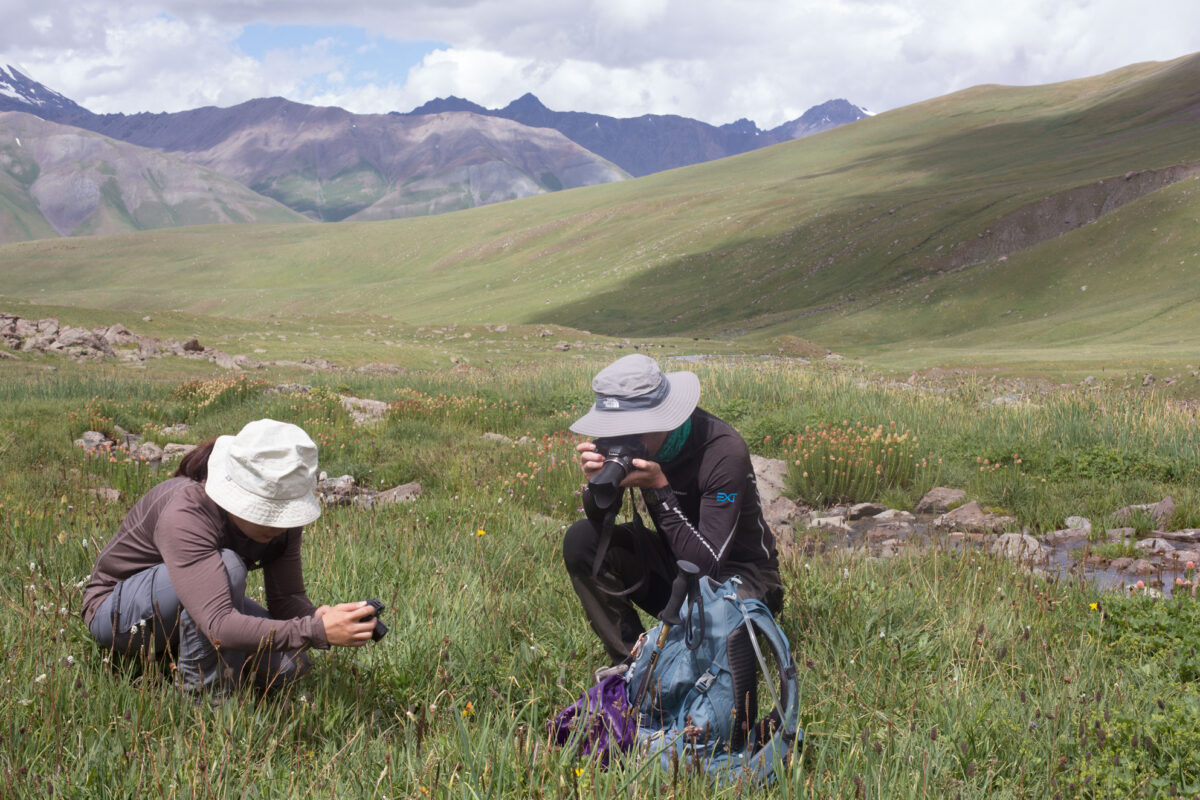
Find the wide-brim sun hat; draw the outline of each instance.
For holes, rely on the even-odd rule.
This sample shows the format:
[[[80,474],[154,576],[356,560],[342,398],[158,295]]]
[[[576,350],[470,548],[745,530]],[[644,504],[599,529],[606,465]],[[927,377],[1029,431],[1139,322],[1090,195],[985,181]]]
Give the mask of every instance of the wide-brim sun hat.
[[[621,358],[598,373],[591,384],[596,397],[593,408],[569,427],[572,432],[591,437],[612,437],[674,430],[684,423],[696,408],[700,395],[700,384],[697,375],[687,371],[664,373],[653,359],[640,353]]]
[[[208,461],[208,473],[204,489],[209,497],[228,513],[253,523],[283,529],[301,527],[315,521],[322,512],[316,496],[318,453],[317,446],[303,430],[295,425],[268,419],[261,419],[248,424],[235,436],[224,435],[217,438]]]

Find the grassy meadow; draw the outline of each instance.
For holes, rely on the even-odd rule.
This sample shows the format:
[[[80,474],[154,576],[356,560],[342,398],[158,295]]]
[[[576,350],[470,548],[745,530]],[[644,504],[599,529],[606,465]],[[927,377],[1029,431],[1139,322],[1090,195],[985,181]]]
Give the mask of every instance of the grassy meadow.
[[[5,363],[0,395],[0,643],[5,655],[0,710],[0,795],[16,797],[562,798],[571,797],[1167,797],[1200,795],[1200,699],[1195,686],[1200,607],[1194,600],[1102,594],[1085,584],[1047,582],[989,554],[935,549],[877,561],[860,552],[818,552],[804,530],[783,544],[787,602],[781,620],[800,668],[804,747],[770,788],[724,785],[628,760],[604,770],[547,744],[546,721],[581,694],[603,657],[566,580],[559,554],[562,531],[577,515],[579,478],[567,425],[587,405],[589,376],[612,356],[412,370],[391,377],[278,370],[234,375],[176,359],[151,362],[145,371],[44,357]],[[131,462],[121,452],[90,457],[70,443],[85,430],[121,427],[162,443],[164,426],[187,423],[186,442],[200,442],[266,415],[300,424],[319,442],[323,470],[378,488],[419,480],[425,493],[410,504],[371,508],[330,508],[305,534],[309,595],[318,603],[379,596],[385,603],[389,637],[362,649],[316,653],[311,674],[283,695],[263,698],[248,692],[215,709],[180,697],[157,668],[110,663],[78,618],[81,581],[130,504],[170,470]],[[1030,390],[1019,406],[993,406],[997,382],[963,375],[905,388],[855,367],[783,360],[713,359],[689,364],[703,380],[702,405],[736,423],[756,453],[783,458],[816,429],[877,428],[904,435],[905,454],[926,463],[863,491],[905,508],[933,483],[960,486],[1036,530],[1051,530],[1073,513],[1102,520],[1118,505],[1175,496],[1180,520],[1200,525],[1199,448],[1190,407],[1152,391],[1113,387]],[[347,393],[390,402],[386,419],[356,428],[337,398]],[[109,504],[89,490],[118,488],[123,500]],[[270,389],[297,381],[314,386],[308,394]],[[481,437],[488,432],[529,440],[516,445]]]
[[[644,178],[419,219],[357,224],[193,227],[118,236],[32,241],[0,247],[0,311],[89,327],[122,323],[140,336],[189,340],[272,365],[242,373],[175,356],[142,364],[78,363],[62,356],[0,351],[0,797],[489,798],[1079,798],[1200,796],[1200,695],[1196,688],[1200,606],[1191,595],[1103,594],[1085,582],[1049,581],[978,549],[905,550],[893,559],[825,547],[821,532],[798,530],[781,542],[787,599],[780,619],[800,668],[804,746],[769,788],[723,784],[626,760],[604,769],[547,744],[546,721],[583,692],[603,658],[561,567],[561,533],[577,517],[579,474],[567,425],[588,405],[591,374],[620,355],[637,351],[700,374],[703,406],[737,426],[756,453],[790,462],[789,491],[808,504],[874,499],[907,510],[934,484],[955,487],[1038,535],[1083,515],[1101,532],[1119,507],[1175,498],[1174,528],[1200,527],[1197,330],[1200,201],[1195,118],[1200,55],[1045,87],[979,87],[776,147]],[[316,603],[380,597],[391,635],[360,650],[316,653],[313,673],[281,696],[243,695],[215,709],[180,697],[159,669],[108,661],[79,620],[80,591],[96,555],[136,498],[171,471],[133,462],[119,451],[91,457],[71,444],[83,431],[126,429],[153,441],[197,443],[266,415],[302,425],[320,445],[323,470],[378,490],[419,480],[424,494],[401,506],[330,508],[305,534],[308,591]],[[357,428],[338,399],[347,394],[389,402],[384,421]],[[334,368],[304,369],[305,357],[333,362]]]

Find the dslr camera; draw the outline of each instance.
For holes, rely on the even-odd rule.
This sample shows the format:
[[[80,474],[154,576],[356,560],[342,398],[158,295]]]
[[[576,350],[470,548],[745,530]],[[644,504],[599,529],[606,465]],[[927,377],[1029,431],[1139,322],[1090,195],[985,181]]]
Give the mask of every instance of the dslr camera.
[[[619,504],[622,494],[620,484],[633,469],[632,462],[634,458],[645,459],[649,457],[639,435],[599,438],[594,441],[596,449],[606,458],[601,468],[588,482],[588,489],[598,509],[607,510]]]
[[[383,603],[377,599],[369,599],[365,601],[373,610],[372,614],[363,618],[363,621],[369,621],[374,620],[374,627],[372,631],[372,638],[375,642],[380,640],[388,633],[388,627],[378,618],[384,608]]]

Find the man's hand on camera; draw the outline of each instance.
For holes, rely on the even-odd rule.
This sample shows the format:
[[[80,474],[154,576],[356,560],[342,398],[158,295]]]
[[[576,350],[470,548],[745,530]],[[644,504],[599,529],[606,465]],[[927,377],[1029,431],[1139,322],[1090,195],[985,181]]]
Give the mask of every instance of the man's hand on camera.
[[[579,455],[579,459],[580,465],[586,479],[590,481],[593,476],[598,473],[603,466],[605,458],[597,449],[593,442],[588,441],[578,444],[576,448]]]
[[[661,468],[659,463],[651,460],[634,458],[630,463],[634,468],[619,485],[627,487],[654,489],[666,487],[669,483]]]

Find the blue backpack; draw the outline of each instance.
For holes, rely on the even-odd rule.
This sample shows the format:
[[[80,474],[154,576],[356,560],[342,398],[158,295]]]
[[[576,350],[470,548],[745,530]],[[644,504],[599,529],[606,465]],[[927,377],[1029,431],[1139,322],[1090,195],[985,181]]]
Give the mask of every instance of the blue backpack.
[[[799,701],[797,675],[787,639],[762,601],[737,598],[738,577],[719,585],[709,578],[697,578],[698,570],[686,562],[680,562],[681,576],[689,584],[686,614],[672,613],[672,604],[661,614],[661,624],[643,636],[634,652],[635,660],[626,674],[627,697],[638,718],[637,741],[643,757],[658,756],[664,768],[689,764],[725,780],[771,780],[777,766],[803,737],[798,725]],[[760,684],[770,699],[771,710],[757,720],[757,691]]]
[[[737,598],[738,577],[721,584],[699,576],[699,568],[682,560],[669,603],[660,616],[661,624],[641,637],[633,655],[635,659],[625,675],[609,675],[547,725],[558,744],[574,744],[579,754],[595,757],[606,764],[613,753],[637,749],[643,758],[657,759],[664,769],[696,767],[724,781],[768,781],[802,737],[798,721],[799,700],[797,674],[787,640],[763,602]],[[760,683],[771,701],[770,711],[758,719],[757,700]]]

